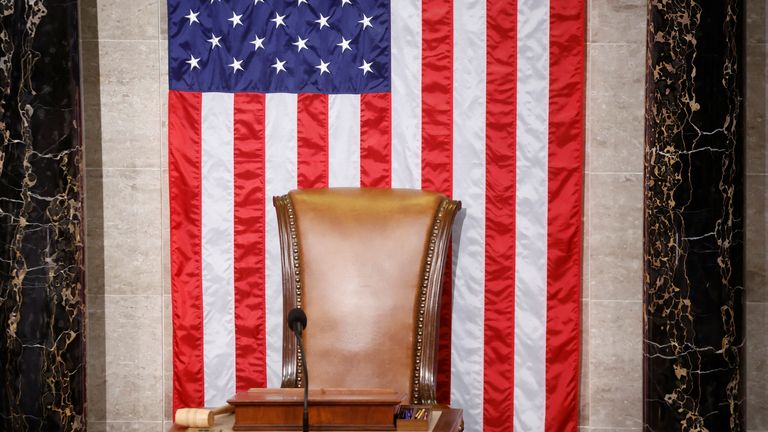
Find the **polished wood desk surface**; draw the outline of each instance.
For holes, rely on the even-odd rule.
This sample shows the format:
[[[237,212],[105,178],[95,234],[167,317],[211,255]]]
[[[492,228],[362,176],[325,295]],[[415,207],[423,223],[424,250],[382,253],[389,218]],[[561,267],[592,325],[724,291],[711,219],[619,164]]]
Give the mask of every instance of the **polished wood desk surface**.
[[[433,422],[435,423],[430,425],[430,431],[435,432],[457,432],[461,430],[463,415],[462,409],[442,408],[433,410]],[[186,428],[178,426],[173,426],[169,432],[228,432],[232,431],[232,426],[234,422],[234,414],[230,414],[217,417],[213,427],[209,428]]]

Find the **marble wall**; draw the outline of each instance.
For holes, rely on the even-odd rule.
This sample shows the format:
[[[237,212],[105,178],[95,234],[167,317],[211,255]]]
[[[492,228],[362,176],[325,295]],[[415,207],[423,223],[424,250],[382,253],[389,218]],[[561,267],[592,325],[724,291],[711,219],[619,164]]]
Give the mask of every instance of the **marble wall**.
[[[83,190],[78,7],[77,1],[30,0],[0,3],[0,156],[0,329],[0,431],[81,431],[85,429],[85,343]]]
[[[87,354],[88,421],[90,431],[162,431],[164,419],[170,418],[170,362],[170,301],[168,282],[168,216],[164,206],[166,186],[164,140],[164,105],[166,89],[164,52],[166,48],[162,1],[154,0],[81,0],[87,195],[86,199],[87,225],[86,245],[88,325]]]
[[[88,397],[90,430],[160,431],[171,415],[171,360],[165,102],[167,89],[165,4],[163,0],[82,0],[88,231],[87,243],[89,329],[88,350]],[[642,422],[642,186],[646,0],[589,0],[587,132],[583,297],[583,346],[581,414],[581,431],[641,431]],[[768,431],[768,334],[768,261],[766,255],[768,215],[768,163],[766,157],[766,20],[764,0],[748,0],[747,153],[747,382],[748,392],[747,423],[750,431]]]
[[[682,423],[692,430],[745,431],[745,375],[744,338],[745,334],[744,257],[744,96],[744,0],[704,2],[690,0],[649,7],[646,91],[644,289],[644,421],[648,430],[683,430]]]
[[[768,67],[766,61],[768,54],[768,4],[763,0],[747,0],[746,38],[746,80],[745,84],[746,130],[746,190],[745,275],[746,297],[746,362],[747,426],[749,430],[768,431],[768,331],[768,254],[768,170],[768,124],[765,119],[768,108]]]

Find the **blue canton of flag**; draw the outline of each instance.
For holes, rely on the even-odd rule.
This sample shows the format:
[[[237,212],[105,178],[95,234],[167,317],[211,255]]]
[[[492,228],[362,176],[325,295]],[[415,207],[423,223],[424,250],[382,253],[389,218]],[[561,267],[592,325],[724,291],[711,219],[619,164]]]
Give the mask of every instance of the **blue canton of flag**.
[[[390,92],[390,1],[384,0],[170,0],[168,8],[170,89],[183,91],[218,92],[304,93],[353,94]]]

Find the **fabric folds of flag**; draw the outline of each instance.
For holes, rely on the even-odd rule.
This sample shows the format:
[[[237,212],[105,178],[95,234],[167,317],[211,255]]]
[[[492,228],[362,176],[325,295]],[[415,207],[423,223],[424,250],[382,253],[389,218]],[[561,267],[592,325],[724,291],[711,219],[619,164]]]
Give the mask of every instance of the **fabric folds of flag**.
[[[174,407],[219,405],[236,392],[252,387],[280,385],[282,314],[279,244],[271,198],[295,188],[349,186],[422,188],[442,192],[462,201],[464,209],[455,228],[451,267],[447,271],[439,354],[438,393],[441,401],[463,408],[467,431],[576,431],[578,398],[584,63],[584,0],[228,0],[169,0],[169,173],[173,322]]]

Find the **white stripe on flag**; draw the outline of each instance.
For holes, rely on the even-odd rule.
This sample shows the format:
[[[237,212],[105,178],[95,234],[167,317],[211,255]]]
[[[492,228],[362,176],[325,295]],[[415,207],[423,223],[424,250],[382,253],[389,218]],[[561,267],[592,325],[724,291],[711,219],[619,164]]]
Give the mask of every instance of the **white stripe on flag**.
[[[265,108],[266,113],[265,126],[265,156],[266,204],[265,209],[266,235],[265,244],[266,250],[265,301],[266,305],[267,387],[279,387],[282,380],[282,324],[283,320],[282,283],[280,248],[275,212],[272,200],[273,196],[282,195],[297,187],[297,96],[293,94],[267,94]]]
[[[233,218],[234,210],[233,122],[234,102],[233,94],[223,93],[202,93],[202,140],[201,159],[202,185],[202,279],[204,361],[204,390],[206,407],[224,404],[235,392],[234,287],[234,222]]]
[[[422,40],[421,29],[422,25],[421,0],[393,0],[390,7],[391,13],[391,69],[392,139],[392,179],[391,183],[393,188],[421,188],[421,58]]]
[[[360,95],[356,94],[344,95],[329,95],[329,144],[328,155],[329,167],[329,187],[360,187]]]
[[[544,432],[546,384],[545,378],[547,275],[546,263],[547,259],[548,153],[549,61],[548,32],[549,0],[518,0],[517,115],[516,188],[516,237],[515,294],[514,407],[514,431]]]
[[[451,349],[451,404],[463,408],[466,431],[479,431],[483,429],[484,341],[485,217],[485,69],[485,0],[468,0],[454,3],[454,92],[453,197],[462,201],[463,209],[456,221],[453,233],[454,280]]]

